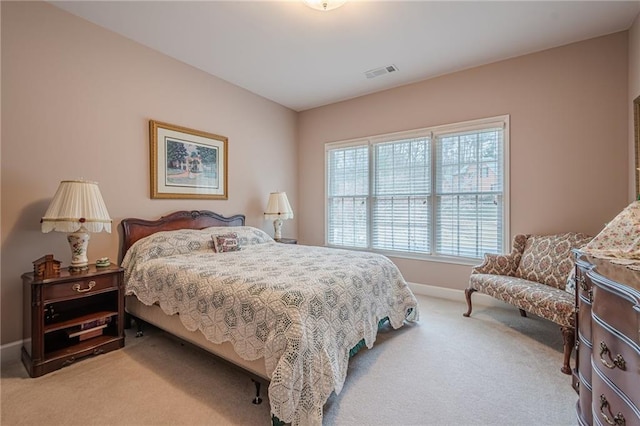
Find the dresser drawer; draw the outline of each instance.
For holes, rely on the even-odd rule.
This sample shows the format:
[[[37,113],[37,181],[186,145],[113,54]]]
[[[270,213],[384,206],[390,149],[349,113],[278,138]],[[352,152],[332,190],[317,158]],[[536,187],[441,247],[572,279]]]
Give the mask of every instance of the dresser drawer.
[[[579,332],[578,336],[579,346],[577,353],[578,369],[580,373],[580,378],[581,382],[586,382],[590,387],[592,378],[591,369],[591,362],[592,347],[591,343],[584,340],[582,335]]]
[[[598,368],[601,374],[605,376],[612,382],[636,404],[640,407],[640,401],[638,401],[640,385],[640,354],[638,350],[626,343],[606,329],[606,325],[600,324],[594,321],[593,330],[593,342],[592,357],[594,368]]]
[[[607,383],[598,366],[594,366],[593,383],[592,393],[593,401],[592,410],[595,424],[597,419],[597,424],[626,425],[640,425],[640,413],[636,407],[628,405],[623,398],[612,388],[613,384]]]
[[[113,274],[100,276],[94,276],[86,278],[78,277],[78,279],[61,282],[54,284],[47,284],[43,286],[43,300],[47,302],[55,300],[77,297],[83,295],[88,295],[102,290],[113,289],[118,289],[118,276]]]
[[[579,297],[584,301],[586,301],[591,305],[592,295],[592,283],[591,279],[587,274],[588,270],[580,266],[576,266],[576,275],[575,279],[576,283],[576,291]]]
[[[588,342],[592,344],[591,318],[592,309],[591,308],[591,304],[587,303],[582,299],[580,299],[577,315],[578,315],[578,331],[581,337]]]
[[[577,404],[578,418],[580,424],[593,425],[592,410],[591,411],[592,404],[592,391],[591,384],[587,382],[584,377],[580,376],[579,394],[579,398]],[[589,371],[590,374],[590,368]]]
[[[621,296],[613,293],[608,289],[596,284],[593,288],[593,298],[592,315],[605,322],[612,328],[625,336],[640,347],[640,312],[636,311],[632,302]]]

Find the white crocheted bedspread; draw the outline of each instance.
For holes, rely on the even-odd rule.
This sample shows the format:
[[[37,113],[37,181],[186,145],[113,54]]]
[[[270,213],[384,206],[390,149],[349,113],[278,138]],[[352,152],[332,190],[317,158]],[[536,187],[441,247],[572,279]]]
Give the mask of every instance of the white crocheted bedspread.
[[[261,230],[249,226],[161,232],[139,240],[128,250],[122,264],[125,269],[126,294],[135,294],[146,305],[158,304],[167,315],[178,314],[187,330],[199,330],[213,343],[231,342],[239,356],[249,361],[264,357],[266,370],[270,378],[269,393],[272,413],[282,421],[297,424],[321,424],[323,406],[332,392],[340,393],[345,380],[350,350],[363,338],[368,348],[372,347],[376,337],[379,320],[388,317],[392,327],[400,328],[405,320],[414,321],[418,319],[417,301],[396,266],[387,258],[381,255],[364,252],[277,243]],[[238,233],[241,251],[217,253],[213,250],[212,235]]]

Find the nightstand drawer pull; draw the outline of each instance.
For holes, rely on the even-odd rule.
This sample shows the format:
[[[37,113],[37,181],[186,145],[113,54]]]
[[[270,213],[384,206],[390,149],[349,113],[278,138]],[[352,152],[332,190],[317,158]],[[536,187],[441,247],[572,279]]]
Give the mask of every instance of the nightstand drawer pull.
[[[603,418],[609,425],[620,426],[624,426],[626,422],[623,414],[618,412],[614,417],[609,404],[604,394],[600,395],[600,396],[600,413]],[[605,407],[609,414],[609,415],[613,417],[612,421],[604,411]]]
[[[96,282],[92,280],[88,283],[88,287],[83,289],[82,287],[81,289],[81,284],[79,283],[74,284],[72,288],[76,291],[80,293],[87,292],[93,289],[94,286],[95,288]]]
[[[600,341],[600,359],[603,365],[604,365],[608,368],[613,369],[616,367],[624,371],[626,367],[626,363],[623,357],[619,353],[613,360],[611,357],[611,353],[604,341]],[[603,355],[607,354],[609,358],[614,363],[611,363],[604,359]]]

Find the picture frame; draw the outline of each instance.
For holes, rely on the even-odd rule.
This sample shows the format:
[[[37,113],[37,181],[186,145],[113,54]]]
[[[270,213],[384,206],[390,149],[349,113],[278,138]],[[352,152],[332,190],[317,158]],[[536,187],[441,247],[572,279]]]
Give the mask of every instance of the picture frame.
[[[150,169],[151,199],[228,199],[228,147],[228,139],[223,136],[157,121],[149,120],[150,142]]]

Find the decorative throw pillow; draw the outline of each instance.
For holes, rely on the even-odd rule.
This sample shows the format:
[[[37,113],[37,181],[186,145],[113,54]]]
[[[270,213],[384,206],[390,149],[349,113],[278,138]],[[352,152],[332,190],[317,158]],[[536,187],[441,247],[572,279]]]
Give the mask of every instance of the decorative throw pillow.
[[[568,277],[574,267],[574,263],[571,249],[580,248],[591,240],[590,236],[579,233],[566,233],[557,235],[539,236],[532,236],[527,240],[520,263],[515,273],[516,277],[548,285],[560,289],[565,289]]]
[[[214,247],[215,252],[221,253],[226,252],[232,252],[241,250],[237,233],[233,232],[227,234],[215,235],[212,236]]]

